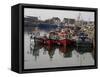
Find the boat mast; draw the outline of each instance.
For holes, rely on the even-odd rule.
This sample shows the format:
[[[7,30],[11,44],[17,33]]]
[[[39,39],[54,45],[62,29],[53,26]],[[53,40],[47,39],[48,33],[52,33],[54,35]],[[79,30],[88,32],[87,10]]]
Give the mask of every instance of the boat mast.
[[[81,26],[80,25],[81,14],[80,12],[77,18],[77,26]]]

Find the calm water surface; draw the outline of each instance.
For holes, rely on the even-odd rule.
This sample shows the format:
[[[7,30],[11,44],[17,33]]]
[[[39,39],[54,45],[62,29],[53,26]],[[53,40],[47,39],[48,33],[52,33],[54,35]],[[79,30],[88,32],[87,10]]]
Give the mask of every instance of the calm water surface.
[[[58,67],[62,67],[77,66],[81,66],[90,65],[94,65],[94,60],[91,52],[85,52],[81,53],[77,52],[75,48],[73,47],[68,47],[58,46],[54,46],[38,45],[34,44],[34,40],[30,40],[30,35],[26,33],[24,33],[24,69],[30,69],[43,68],[47,68]]]

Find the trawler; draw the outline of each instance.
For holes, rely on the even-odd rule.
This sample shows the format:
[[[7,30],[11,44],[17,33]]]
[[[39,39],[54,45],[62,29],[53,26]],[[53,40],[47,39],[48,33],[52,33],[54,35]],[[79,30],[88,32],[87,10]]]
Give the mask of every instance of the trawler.
[[[75,43],[75,41],[70,39],[69,40],[69,35],[71,35],[67,32],[66,32],[62,29],[61,31],[57,32],[58,31],[53,31],[49,32],[48,36],[49,34],[48,38],[46,34],[43,35],[45,36],[40,36],[38,35],[39,33],[36,34],[34,38],[30,38],[35,40],[34,41],[34,42],[39,44],[52,45],[64,45],[62,46],[74,45]],[[39,36],[36,36],[37,35]]]

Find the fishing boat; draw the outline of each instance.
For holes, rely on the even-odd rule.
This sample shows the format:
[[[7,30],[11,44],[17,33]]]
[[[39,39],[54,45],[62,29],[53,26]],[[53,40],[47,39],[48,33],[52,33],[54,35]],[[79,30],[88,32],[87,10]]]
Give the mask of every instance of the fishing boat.
[[[78,36],[78,40],[76,42],[77,51],[81,53],[87,52],[91,52],[93,47],[93,42],[92,41],[88,36],[88,35],[83,32],[81,33],[80,31],[80,34]]]
[[[71,45],[72,41],[67,39],[57,40],[47,39],[46,42],[46,44],[51,45],[63,45],[64,46]]]
[[[58,33],[54,32],[50,32],[49,35],[49,37],[44,36],[43,38],[42,36],[41,40],[44,42],[42,42],[43,44],[52,45],[61,45],[65,46],[72,45],[75,43],[74,41],[69,39],[65,36],[69,35],[64,32],[60,32]]]

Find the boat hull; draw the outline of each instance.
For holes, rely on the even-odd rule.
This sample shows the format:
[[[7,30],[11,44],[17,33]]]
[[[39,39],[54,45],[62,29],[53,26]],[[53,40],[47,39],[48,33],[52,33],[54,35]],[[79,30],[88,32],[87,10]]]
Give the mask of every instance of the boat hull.
[[[33,39],[35,40],[35,43],[48,45],[64,45],[62,46],[74,45],[75,43],[75,41],[67,39],[57,40],[50,39],[38,38]]]
[[[46,42],[48,45],[56,45],[54,44],[58,45],[62,45],[65,46],[70,45],[74,43],[74,41],[66,39],[60,40],[55,40],[47,39]]]

